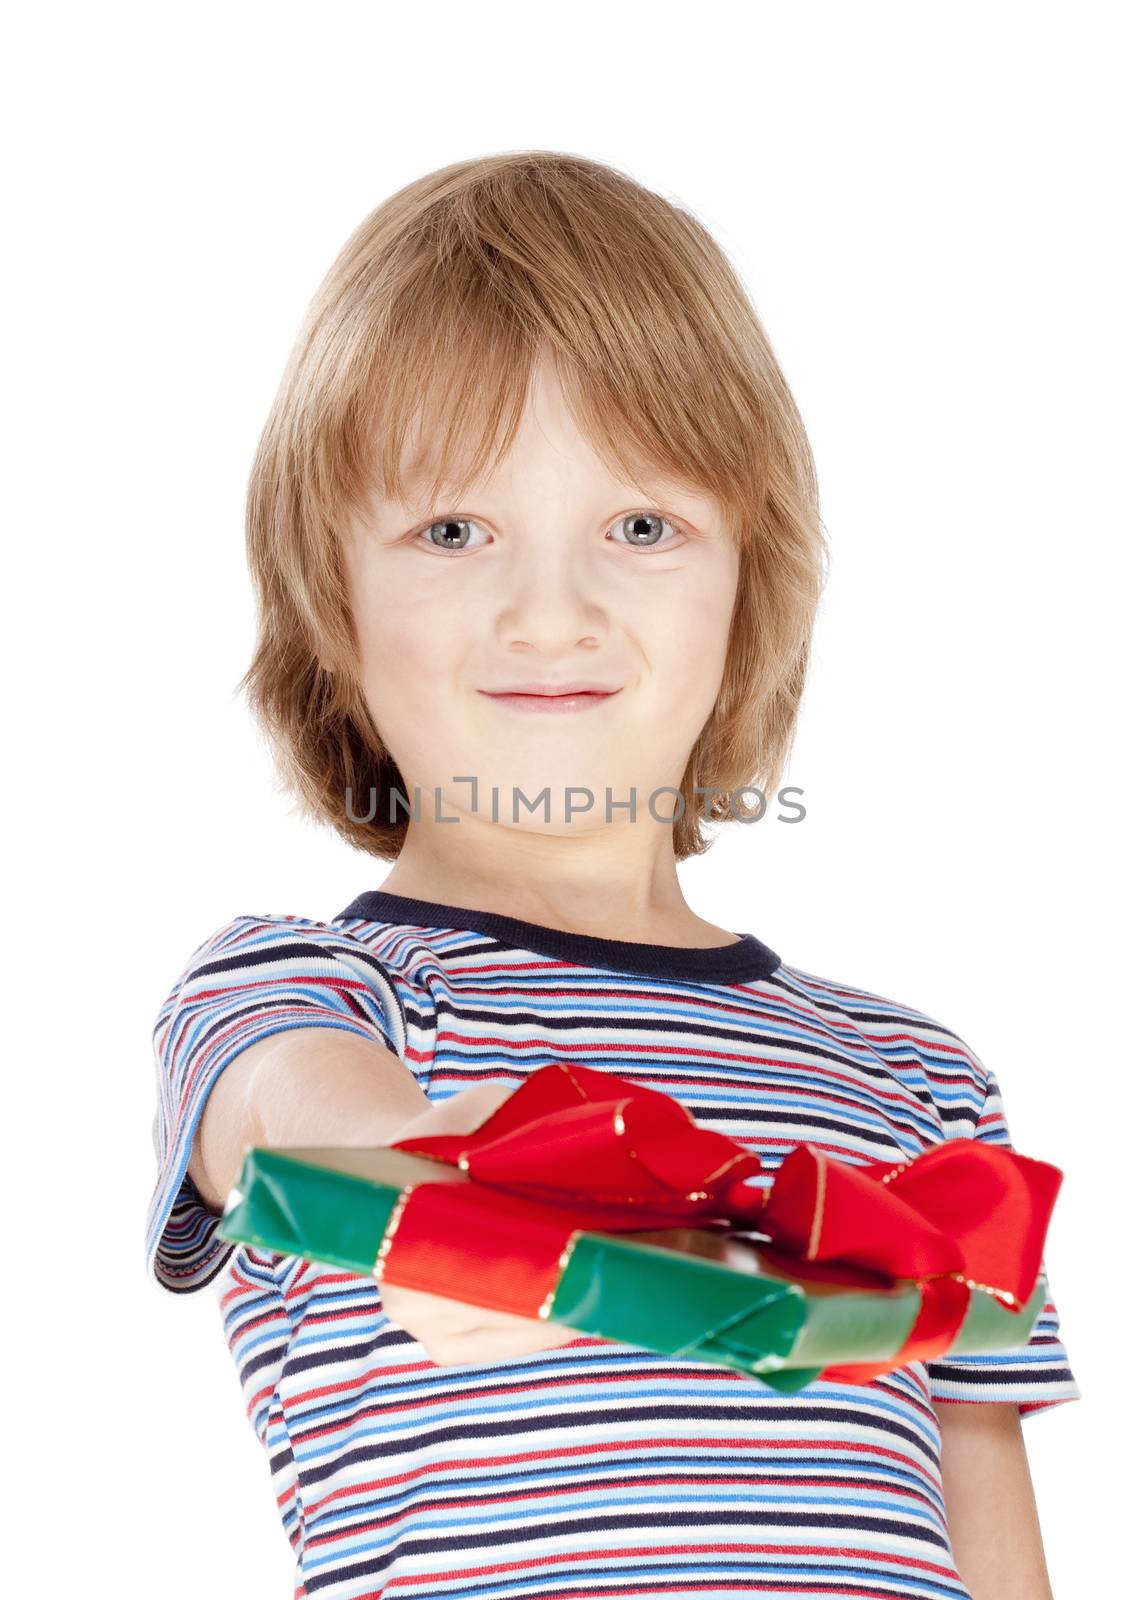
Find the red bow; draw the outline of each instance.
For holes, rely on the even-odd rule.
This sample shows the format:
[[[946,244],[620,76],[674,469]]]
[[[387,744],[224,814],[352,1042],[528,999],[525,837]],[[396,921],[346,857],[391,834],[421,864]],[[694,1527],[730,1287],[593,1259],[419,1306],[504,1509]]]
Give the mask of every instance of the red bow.
[[[554,1063],[534,1073],[473,1133],[413,1136],[393,1147],[444,1161],[466,1170],[471,1184],[420,1184],[411,1190],[389,1244],[388,1265],[401,1256],[400,1282],[447,1296],[474,1271],[473,1242],[487,1228],[512,1237],[512,1256],[482,1283],[482,1302],[520,1315],[535,1316],[559,1280],[561,1254],[573,1229],[614,1232],[720,1225],[765,1234],[802,1277],[873,1275],[876,1281],[916,1280],[921,1293],[920,1313],[905,1344],[890,1363],[827,1368],[824,1378],[859,1383],[913,1361],[932,1359],[948,1350],[968,1309],[971,1287],[983,1288],[1013,1310],[1021,1309],[1036,1284],[1050,1215],[1063,1175],[1057,1167],[970,1139],[954,1139],[928,1149],[912,1161],[852,1166],[834,1161],[810,1145],[799,1145],[780,1163],[768,1193],[747,1181],[765,1171],[756,1156],[725,1135],[699,1127],[685,1107],[667,1095],[581,1064]]]

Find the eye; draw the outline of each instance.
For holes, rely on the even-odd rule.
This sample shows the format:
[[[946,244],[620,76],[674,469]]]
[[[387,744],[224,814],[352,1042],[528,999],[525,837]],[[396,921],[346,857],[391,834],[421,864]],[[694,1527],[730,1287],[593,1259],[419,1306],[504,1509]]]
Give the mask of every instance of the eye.
[[[657,549],[663,547],[671,532],[681,533],[676,524],[657,513],[643,511],[626,515],[611,526],[622,530],[622,541],[629,548]],[[452,515],[437,520],[420,530],[414,537],[420,541],[426,540],[436,549],[446,552],[475,548],[473,532],[483,527],[473,519]]]
[[[680,531],[674,523],[658,514],[647,511],[629,514],[611,526],[623,529],[623,538],[619,541],[634,549],[643,548],[661,548],[666,538],[665,530]]]
[[[416,537],[419,541],[427,534],[431,544],[437,549],[445,551],[460,550],[471,547],[473,542],[469,532],[481,526],[471,519],[455,516],[450,516],[433,522],[418,532]]]

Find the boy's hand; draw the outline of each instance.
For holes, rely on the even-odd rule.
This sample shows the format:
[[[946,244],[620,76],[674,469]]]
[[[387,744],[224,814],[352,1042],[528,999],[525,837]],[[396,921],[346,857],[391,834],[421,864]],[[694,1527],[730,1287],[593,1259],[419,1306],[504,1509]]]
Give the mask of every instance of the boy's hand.
[[[389,1317],[422,1345],[432,1361],[440,1366],[495,1362],[566,1344],[584,1336],[579,1331],[382,1281],[379,1286],[383,1308]],[[420,1112],[393,1134],[391,1143],[418,1134],[471,1132],[487,1119],[498,1106],[513,1093],[518,1085],[480,1084]]]

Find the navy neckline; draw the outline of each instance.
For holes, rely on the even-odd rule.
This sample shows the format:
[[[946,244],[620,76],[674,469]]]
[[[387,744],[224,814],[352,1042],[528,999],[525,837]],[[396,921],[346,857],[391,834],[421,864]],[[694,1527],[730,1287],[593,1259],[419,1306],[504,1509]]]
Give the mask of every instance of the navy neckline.
[[[717,947],[680,947],[610,939],[556,929],[498,913],[458,907],[375,889],[362,892],[332,921],[363,920],[380,923],[473,931],[487,935],[513,949],[522,949],[586,967],[640,975],[683,978],[703,982],[743,982],[770,977],[782,962],[780,956],[752,934],[741,934],[736,943]]]

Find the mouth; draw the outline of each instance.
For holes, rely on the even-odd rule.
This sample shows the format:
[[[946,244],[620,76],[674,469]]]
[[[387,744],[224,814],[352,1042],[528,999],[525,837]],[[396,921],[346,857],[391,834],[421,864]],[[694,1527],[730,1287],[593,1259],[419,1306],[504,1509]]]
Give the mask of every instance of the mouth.
[[[590,710],[615,697],[621,691],[613,690],[574,687],[561,692],[531,690],[509,691],[478,691],[487,699],[513,710],[554,714],[568,714]]]

